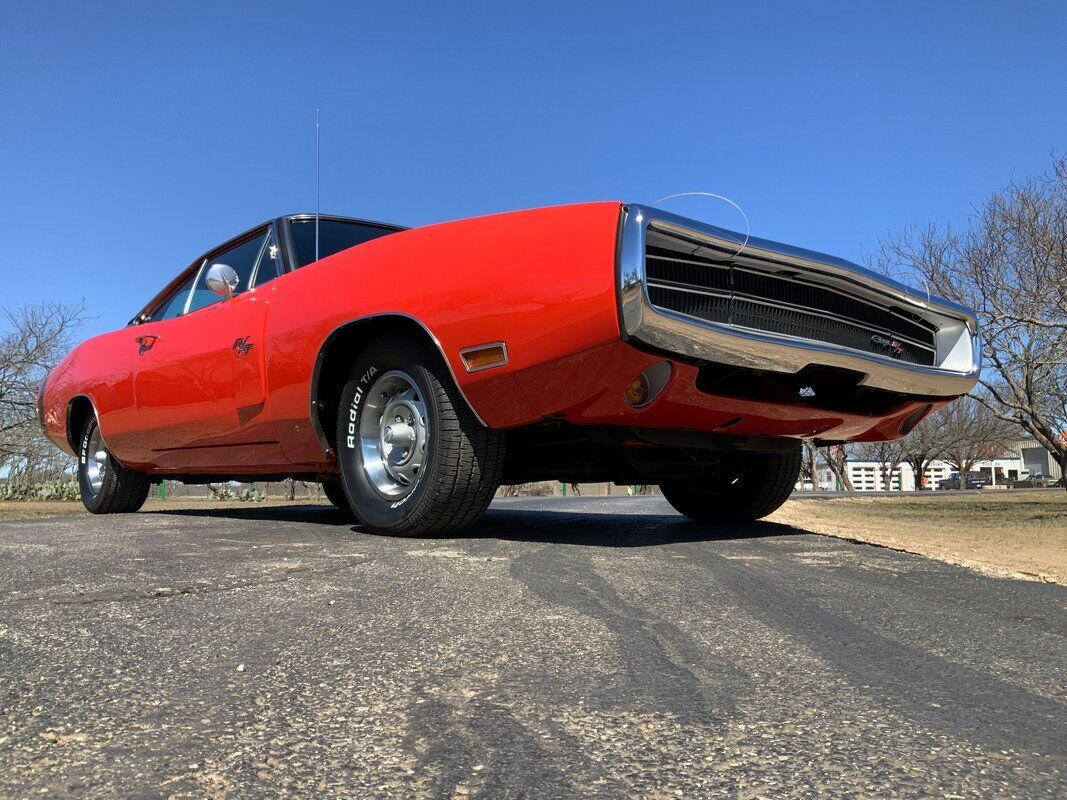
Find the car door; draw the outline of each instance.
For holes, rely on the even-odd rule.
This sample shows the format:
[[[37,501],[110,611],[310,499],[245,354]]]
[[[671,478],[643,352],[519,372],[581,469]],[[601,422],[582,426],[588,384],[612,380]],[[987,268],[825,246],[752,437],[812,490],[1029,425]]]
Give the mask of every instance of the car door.
[[[260,463],[287,463],[281,453],[268,405],[266,367],[269,344],[266,337],[267,320],[274,294],[273,279],[283,273],[282,258],[276,234],[272,227],[268,234],[246,291],[241,291],[230,301],[232,318],[234,322],[233,364],[234,398],[237,421],[229,442],[256,448],[248,454]]]
[[[173,353],[175,344],[182,340],[183,325],[175,321],[185,313],[193,286],[199,276],[204,260],[200,258],[137,317],[136,324],[123,331],[124,344],[129,350],[131,359],[129,363],[132,420],[123,434],[122,457],[130,463],[154,465],[158,449],[169,440],[169,431],[160,428],[167,424],[167,418],[159,419],[153,404],[146,404],[145,399],[159,393],[168,394],[170,388],[161,384],[166,373],[158,371],[159,365]]]
[[[152,451],[150,461],[160,468],[177,471],[231,466],[237,454],[226,451],[237,444],[235,433],[239,430],[234,364],[249,344],[236,332],[251,312],[237,298],[249,287],[270,229],[265,227],[246,234],[203,259],[182,315],[170,319],[149,321],[138,327],[141,343],[135,369],[135,392],[139,424],[144,432],[144,446]],[[214,264],[226,264],[238,275],[235,298],[228,300],[207,286],[207,273]]]

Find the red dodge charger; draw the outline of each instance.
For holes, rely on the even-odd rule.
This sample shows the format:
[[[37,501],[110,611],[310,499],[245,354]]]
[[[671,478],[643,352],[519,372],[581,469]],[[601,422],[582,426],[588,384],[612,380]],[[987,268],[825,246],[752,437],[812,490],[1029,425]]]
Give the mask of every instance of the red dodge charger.
[[[292,215],[269,221],[214,249],[185,268],[124,328],[83,342],[46,378],[38,399],[41,424],[54,443],[77,457],[83,502],[94,513],[132,512],[143,505],[151,483],[170,478],[195,483],[292,477],[321,482],[329,499],[373,531],[398,535],[446,534],[463,530],[482,514],[500,484],[547,480],[657,484],[679,512],[706,523],[751,520],[767,515],[785,500],[798,477],[801,439],[833,443],[902,437],[932,410],[971,389],[980,366],[978,330],[972,312],[830,256],[737,234],[646,206],[602,202],[507,213],[412,229],[334,216]]]

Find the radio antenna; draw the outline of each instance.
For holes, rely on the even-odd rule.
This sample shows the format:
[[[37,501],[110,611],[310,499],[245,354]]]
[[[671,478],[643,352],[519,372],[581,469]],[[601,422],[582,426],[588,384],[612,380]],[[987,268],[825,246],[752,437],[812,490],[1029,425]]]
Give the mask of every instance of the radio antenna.
[[[320,205],[320,134],[319,109],[316,109],[316,121],[315,125],[316,139],[315,165],[316,179],[315,229],[315,260],[319,261],[319,227]]]

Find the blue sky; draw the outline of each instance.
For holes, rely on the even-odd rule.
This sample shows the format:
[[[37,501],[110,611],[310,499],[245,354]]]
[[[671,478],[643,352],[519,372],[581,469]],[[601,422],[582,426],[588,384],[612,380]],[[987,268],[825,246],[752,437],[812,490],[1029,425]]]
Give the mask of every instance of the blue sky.
[[[1011,179],[1047,169],[1051,152],[1067,150],[1067,4],[1062,2],[820,3],[579,3],[451,4],[183,3],[33,4],[8,1],[0,18],[0,222],[4,243],[0,305],[84,298],[94,316],[86,334],[119,327],[182,267],[211,246],[271,216],[314,207],[314,108],[322,108],[322,210],[414,225],[530,206],[599,199],[646,201],[674,192],[701,190],[725,194],[744,206],[755,234],[858,259],[887,230],[930,219],[959,222],[980,197]],[[744,224],[729,205],[680,203],[669,208],[736,229]]]

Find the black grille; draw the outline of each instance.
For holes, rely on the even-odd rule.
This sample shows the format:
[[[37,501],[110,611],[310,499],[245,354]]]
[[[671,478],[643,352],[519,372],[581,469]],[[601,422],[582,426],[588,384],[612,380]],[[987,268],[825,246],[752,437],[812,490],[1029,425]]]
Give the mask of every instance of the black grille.
[[[815,282],[810,276],[795,270],[766,271],[705,258],[651,244],[646,251],[646,274],[650,301],[654,306],[704,320],[797,337],[894,357],[906,362],[927,365],[935,364],[935,327],[907,311],[876,304]]]

